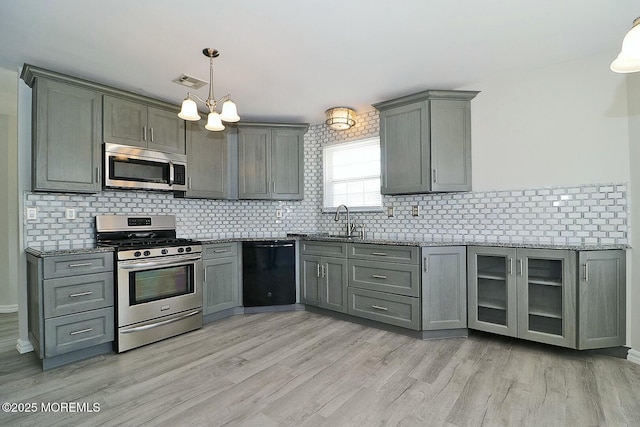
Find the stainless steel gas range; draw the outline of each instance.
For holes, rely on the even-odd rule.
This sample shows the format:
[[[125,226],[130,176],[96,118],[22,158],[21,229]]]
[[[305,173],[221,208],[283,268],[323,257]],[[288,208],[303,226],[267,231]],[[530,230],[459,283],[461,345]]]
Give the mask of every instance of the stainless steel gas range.
[[[198,241],[176,238],[176,226],[175,217],[170,215],[154,216],[96,215],[97,243],[101,246],[114,246],[116,253],[116,267],[117,334],[116,343],[117,351],[121,352],[202,327],[202,294],[200,273],[202,269],[201,246]]]

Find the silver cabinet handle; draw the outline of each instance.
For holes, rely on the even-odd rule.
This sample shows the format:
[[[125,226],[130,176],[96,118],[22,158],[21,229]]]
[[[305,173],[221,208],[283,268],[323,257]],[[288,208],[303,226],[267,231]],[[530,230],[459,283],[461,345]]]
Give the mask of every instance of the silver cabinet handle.
[[[154,142],[154,130],[151,126],[150,131],[150,141],[153,142]]]
[[[387,253],[381,252],[372,252],[371,255],[380,256],[387,256]]]
[[[78,297],[90,295],[94,292],[91,291],[87,291],[87,292],[76,293],[74,294],[70,294],[69,297],[73,298]]]
[[[143,126],[143,140],[146,141],[147,139],[147,127],[145,126]]]
[[[222,250],[215,250],[212,252],[217,253],[224,253],[229,251],[225,249],[220,249]]]
[[[322,265],[322,272],[321,276],[323,279],[326,275],[325,265]]]
[[[320,269],[321,269],[320,263],[318,263],[317,266],[317,277],[321,277]]]
[[[372,308],[383,311],[388,311],[388,308],[376,305],[372,305]]]
[[[70,334],[71,336],[85,333],[93,331],[93,328],[86,328],[88,329],[77,330],[79,331],[70,332]]]
[[[587,282],[589,281],[588,268],[588,264],[586,261],[583,266],[584,270],[584,281]]]
[[[518,261],[519,269],[519,275],[522,276],[524,275],[523,270],[523,260],[521,257]]]
[[[192,180],[190,176],[188,179],[188,189],[191,189],[192,185],[192,183],[191,185]]]
[[[88,263],[81,263],[73,264],[69,264],[69,268],[75,268],[91,266],[93,264],[90,262],[86,262]]]
[[[508,274],[511,275],[513,274],[513,258],[510,257],[508,258],[509,264]]]
[[[372,277],[378,279],[387,279],[387,276],[381,275],[379,275],[373,274]]]
[[[276,193],[276,183],[277,182],[273,181],[273,193]]]
[[[435,167],[433,170],[433,182],[436,183],[437,181],[437,170]]]
[[[96,182],[99,183],[101,182],[100,172],[100,168],[98,167],[96,167]]]
[[[423,260],[423,268],[424,272],[428,272],[429,268],[428,263],[428,258],[426,255]]]
[[[207,269],[205,269],[207,268],[203,269],[203,283],[206,284],[207,284]]]

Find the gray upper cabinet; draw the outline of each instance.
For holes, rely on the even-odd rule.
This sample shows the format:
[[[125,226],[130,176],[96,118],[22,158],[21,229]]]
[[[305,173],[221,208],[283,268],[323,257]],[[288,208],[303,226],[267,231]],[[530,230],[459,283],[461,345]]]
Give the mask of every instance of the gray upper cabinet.
[[[183,196],[187,198],[228,199],[237,198],[237,130],[228,126],[224,132],[211,132],[204,128],[205,120],[187,123],[187,159],[188,165],[187,190]]]
[[[104,112],[103,138],[104,142],[142,147],[164,152],[185,154],[185,122],[177,117],[177,110],[157,108],[137,101],[105,95],[103,108]]]
[[[294,125],[290,124],[238,123],[238,198],[246,199],[301,200],[304,195],[304,152],[303,137],[308,128],[307,124]]]
[[[578,299],[579,303],[578,320],[578,349],[589,349],[624,345],[626,338],[626,301],[625,297],[626,277],[626,251],[618,250],[616,251],[587,251],[579,252],[578,258]]]
[[[412,194],[432,192],[471,191],[471,140],[470,101],[479,93],[472,91],[426,91],[373,105],[380,113],[381,175],[381,194]]]
[[[101,145],[100,136],[102,111],[101,93],[65,82],[37,77],[34,82],[33,90],[32,155],[32,190],[37,191],[90,193],[95,193],[101,191]]]

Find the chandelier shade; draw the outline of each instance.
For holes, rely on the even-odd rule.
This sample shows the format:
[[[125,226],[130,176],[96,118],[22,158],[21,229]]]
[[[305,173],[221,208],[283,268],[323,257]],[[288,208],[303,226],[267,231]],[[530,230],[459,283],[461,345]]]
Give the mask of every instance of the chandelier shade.
[[[640,18],[636,18],[633,23],[631,30],[624,37],[621,50],[618,56],[612,63],[610,67],[612,71],[619,73],[628,73],[640,71]]]
[[[337,130],[346,130],[350,128],[355,125],[356,121],[355,122],[356,113],[354,110],[348,107],[334,107],[326,110],[326,119],[325,123],[332,129]]]

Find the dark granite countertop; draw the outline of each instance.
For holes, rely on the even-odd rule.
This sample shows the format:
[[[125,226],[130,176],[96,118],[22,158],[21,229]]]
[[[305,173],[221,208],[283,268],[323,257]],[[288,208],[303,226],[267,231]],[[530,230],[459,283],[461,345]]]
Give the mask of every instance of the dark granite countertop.
[[[46,257],[68,255],[110,252],[114,251],[113,247],[94,247],[75,248],[65,249],[37,249],[30,247],[26,248],[25,252],[34,256],[42,258]]]

